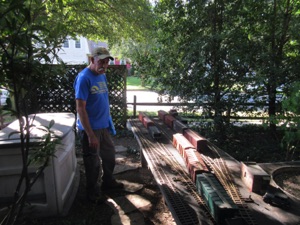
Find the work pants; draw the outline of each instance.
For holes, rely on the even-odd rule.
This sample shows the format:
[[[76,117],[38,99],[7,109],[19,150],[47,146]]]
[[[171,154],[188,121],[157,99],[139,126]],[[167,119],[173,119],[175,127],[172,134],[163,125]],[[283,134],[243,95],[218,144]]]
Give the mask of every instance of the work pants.
[[[105,129],[94,130],[94,132],[99,141],[100,145],[98,148],[99,149],[91,148],[90,149],[87,135],[84,130],[78,132],[82,146],[83,159],[85,168],[86,178],[86,187],[87,191],[97,193],[99,192],[98,188],[99,188],[98,182],[101,177],[103,183],[108,184],[113,181],[113,172],[115,165],[115,148],[109,131],[105,127]]]

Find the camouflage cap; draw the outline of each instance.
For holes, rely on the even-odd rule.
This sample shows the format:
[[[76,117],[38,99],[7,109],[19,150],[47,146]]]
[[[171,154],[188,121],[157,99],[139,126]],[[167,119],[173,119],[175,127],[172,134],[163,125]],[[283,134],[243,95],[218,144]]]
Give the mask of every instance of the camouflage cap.
[[[92,52],[92,56],[95,57],[93,56],[98,56],[99,59],[103,59],[108,58],[112,60],[114,60],[114,58],[112,57],[107,49],[103,47],[99,47],[95,48]]]

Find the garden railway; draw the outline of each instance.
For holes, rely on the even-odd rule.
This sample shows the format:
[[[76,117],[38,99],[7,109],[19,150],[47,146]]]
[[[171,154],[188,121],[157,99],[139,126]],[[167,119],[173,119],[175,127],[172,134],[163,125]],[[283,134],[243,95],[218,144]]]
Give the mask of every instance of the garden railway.
[[[195,178],[191,177],[192,172],[188,167],[187,160],[187,156],[184,157],[176,148],[173,137],[177,132],[171,128],[175,124],[173,118],[167,120],[167,124],[164,122],[165,112],[159,110],[158,117],[148,118],[146,119],[151,122],[151,126],[155,126],[161,133],[161,139],[155,140],[147,130],[143,122],[139,119],[132,119],[128,120],[128,126],[133,132],[141,148],[141,152],[143,164],[148,166],[152,173],[177,224],[203,224],[207,225],[214,224],[218,224],[218,217],[211,213],[211,206],[207,206],[206,202],[199,192],[196,187]],[[211,171],[211,173],[220,183],[237,207],[238,211],[234,216],[226,216],[222,217],[222,224],[241,224],[256,225],[280,225],[284,224],[293,225],[300,225],[300,217],[299,200],[290,197],[292,207],[287,211],[279,207],[275,207],[264,202],[261,195],[250,191],[246,184],[242,181],[241,166],[242,164],[202,137],[200,140],[195,142],[196,146],[194,146],[198,151],[205,146],[205,151],[201,152],[201,157],[207,166]],[[267,173],[271,171],[272,164],[268,165],[260,165]],[[188,131],[185,127],[182,131]],[[200,147],[196,147],[199,142]],[[274,185],[271,181],[269,185]]]

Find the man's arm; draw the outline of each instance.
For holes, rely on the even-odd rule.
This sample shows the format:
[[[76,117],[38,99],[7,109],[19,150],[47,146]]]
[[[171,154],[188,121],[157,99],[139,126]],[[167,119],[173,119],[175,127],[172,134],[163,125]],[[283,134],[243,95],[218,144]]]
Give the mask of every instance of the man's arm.
[[[89,141],[89,146],[93,148],[97,148],[99,146],[99,142],[94,133],[91,127],[89,120],[88,115],[86,111],[86,101],[80,99],[76,99],[76,109],[78,113],[80,121],[88,137]]]

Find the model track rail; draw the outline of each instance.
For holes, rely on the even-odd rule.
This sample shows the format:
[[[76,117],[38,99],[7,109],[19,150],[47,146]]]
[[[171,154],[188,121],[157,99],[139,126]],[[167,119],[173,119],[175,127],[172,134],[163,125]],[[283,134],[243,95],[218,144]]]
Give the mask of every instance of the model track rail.
[[[238,207],[240,216],[241,217],[246,221],[248,225],[257,225],[257,223],[254,219],[247,205],[241,196],[240,192],[234,181],[230,171],[227,166],[225,161],[223,160],[216,147],[215,146],[211,146],[210,150],[213,152],[212,156],[210,157],[203,154],[201,154],[201,157],[210,168],[216,176],[223,186],[226,191]],[[172,140],[172,133],[163,126],[153,119],[154,123],[169,140]]]
[[[234,202],[239,208],[239,213],[242,218],[250,225],[257,225],[257,224],[250,212],[247,205],[242,198],[238,188],[235,184],[228,168],[224,160],[221,158],[212,159],[212,158],[202,155],[202,156],[204,160],[210,167],[214,172],[216,176],[223,186],[228,194],[229,194]]]
[[[189,225],[199,224],[199,218],[183,198],[181,194],[182,190],[175,184],[178,183],[184,185],[185,189],[198,205],[199,209],[201,209],[203,218],[211,220],[210,224],[214,224],[214,221],[210,215],[203,200],[198,194],[195,186],[188,174],[183,167],[174,156],[172,152],[162,143],[152,141],[147,134],[144,133],[138,128],[140,121],[130,120],[134,133],[138,135],[139,141],[143,149],[143,154],[145,158],[147,158],[148,165],[154,176],[160,189],[164,196],[170,210],[177,224]],[[173,178],[170,178],[170,173],[174,174]],[[169,167],[173,171],[167,171]]]

